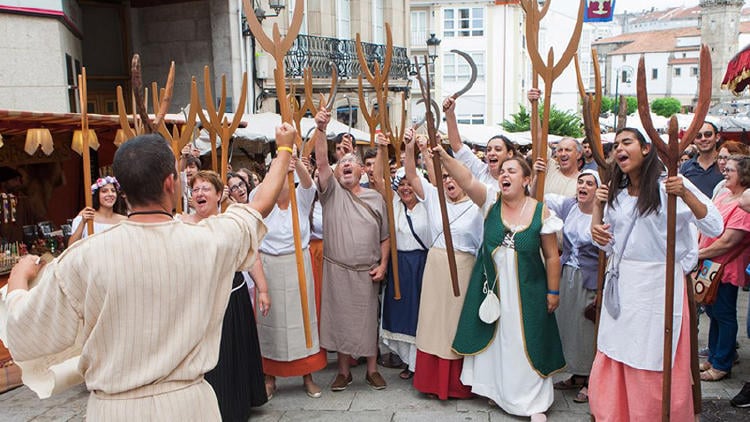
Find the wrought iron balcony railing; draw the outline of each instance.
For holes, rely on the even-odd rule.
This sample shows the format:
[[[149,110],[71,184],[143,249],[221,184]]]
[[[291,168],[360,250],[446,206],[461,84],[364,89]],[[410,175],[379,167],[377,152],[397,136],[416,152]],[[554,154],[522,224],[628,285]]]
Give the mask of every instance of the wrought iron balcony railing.
[[[285,60],[286,78],[302,78],[303,70],[309,66],[312,70],[313,78],[330,78],[331,70],[335,64],[339,78],[356,78],[361,72],[361,67],[357,58],[355,41],[343,39],[306,35],[299,35],[286,55]],[[405,47],[394,47],[390,76],[390,80],[407,80],[411,64]],[[374,67],[374,63],[378,62],[382,67],[385,57],[385,45],[362,42],[362,46],[371,71]]]

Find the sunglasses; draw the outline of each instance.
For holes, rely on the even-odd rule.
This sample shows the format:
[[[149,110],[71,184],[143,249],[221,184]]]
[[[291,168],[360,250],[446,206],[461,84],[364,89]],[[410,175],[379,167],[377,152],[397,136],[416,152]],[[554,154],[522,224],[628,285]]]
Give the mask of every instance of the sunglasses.
[[[696,139],[708,138],[713,136],[715,132],[711,131],[706,131],[704,132],[698,132],[696,136]]]

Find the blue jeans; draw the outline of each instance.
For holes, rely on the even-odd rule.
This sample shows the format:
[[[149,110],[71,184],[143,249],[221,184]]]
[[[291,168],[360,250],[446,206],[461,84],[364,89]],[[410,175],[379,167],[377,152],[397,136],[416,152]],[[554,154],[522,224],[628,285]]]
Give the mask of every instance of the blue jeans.
[[[727,372],[731,371],[735,355],[736,338],[738,330],[737,313],[737,307],[738,287],[728,283],[721,283],[718,288],[717,298],[713,305],[706,305],[706,312],[710,319],[709,335],[708,336],[709,356],[708,360],[715,369]]]

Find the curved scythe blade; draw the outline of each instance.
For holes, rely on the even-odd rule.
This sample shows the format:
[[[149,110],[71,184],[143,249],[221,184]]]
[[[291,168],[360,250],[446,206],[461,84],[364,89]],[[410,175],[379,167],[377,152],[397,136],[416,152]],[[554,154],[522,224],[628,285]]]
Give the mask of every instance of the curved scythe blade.
[[[471,76],[469,80],[465,86],[460,90],[456,92],[451,96],[454,100],[465,93],[471,89],[477,78],[477,67],[472,57],[467,53],[456,49],[452,49],[451,52],[459,55],[463,57],[467,61],[471,68]]]

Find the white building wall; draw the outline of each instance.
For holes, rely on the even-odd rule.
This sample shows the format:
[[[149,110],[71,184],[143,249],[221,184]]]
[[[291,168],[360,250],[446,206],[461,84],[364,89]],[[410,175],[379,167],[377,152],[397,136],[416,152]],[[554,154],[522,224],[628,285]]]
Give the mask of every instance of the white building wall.
[[[70,112],[66,69],[65,54],[69,54],[74,59],[81,61],[82,57],[80,40],[73,35],[58,19],[9,14],[2,13],[0,17],[0,56],[2,56],[3,69],[0,73],[0,108],[33,111]]]

